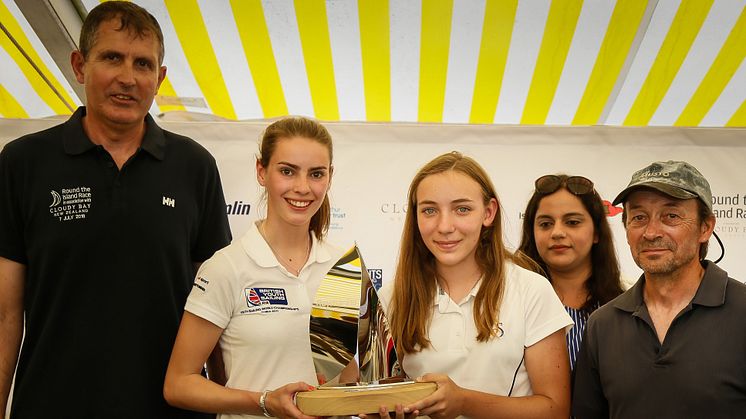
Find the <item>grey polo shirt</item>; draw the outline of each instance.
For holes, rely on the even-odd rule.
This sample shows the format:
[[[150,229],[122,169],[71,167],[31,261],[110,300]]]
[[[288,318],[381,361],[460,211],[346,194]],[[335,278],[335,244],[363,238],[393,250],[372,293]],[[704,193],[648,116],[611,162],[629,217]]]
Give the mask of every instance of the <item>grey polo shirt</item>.
[[[644,276],[629,290],[593,313],[589,319],[576,367],[573,396],[573,415],[579,418],[723,418],[746,417],[746,286],[728,276],[726,272],[709,261],[704,261],[705,274],[692,302],[681,311],[673,321],[662,345],[659,341],[643,298]]]

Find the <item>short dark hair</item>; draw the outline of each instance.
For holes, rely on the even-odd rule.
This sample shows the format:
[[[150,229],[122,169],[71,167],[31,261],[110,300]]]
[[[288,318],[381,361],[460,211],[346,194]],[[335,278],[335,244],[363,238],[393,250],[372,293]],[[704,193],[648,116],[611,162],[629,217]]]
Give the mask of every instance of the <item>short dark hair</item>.
[[[588,294],[588,299],[581,309],[591,312],[596,306],[605,304],[623,292],[620,280],[620,271],[613,240],[613,236],[607,218],[607,210],[600,196],[597,191],[593,190],[587,194],[576,195],[590,215],[593,222],[594,232],[599,240],[591,246],[591,256],[592,274],[585,283]],[[542,199],[552,194],[543,194],[535,190],[527,205],[524,214],[521,242],[519,248],[520,253],[532,258],[543,271],[538,272],[546,277],[551,281],[547,265],[539,255],[534,234],[534,224],[539,205]],[[558,175],[562,183],[561,189],[567,189],[566,183],[569,176],[565,174]]]
[[[98,5],[90,11],[84,20],[79,39],[79,50],[86,59],[96,40],[98,28],[103,22],[114,19],[119,19],[120,23],[118,31],[127,30],[138,37],[155,36],[159,44],[159,64],[162,64],[164,56],[164,39],[160,26],[154,16],[142,7],[127,1],[108,1]]]

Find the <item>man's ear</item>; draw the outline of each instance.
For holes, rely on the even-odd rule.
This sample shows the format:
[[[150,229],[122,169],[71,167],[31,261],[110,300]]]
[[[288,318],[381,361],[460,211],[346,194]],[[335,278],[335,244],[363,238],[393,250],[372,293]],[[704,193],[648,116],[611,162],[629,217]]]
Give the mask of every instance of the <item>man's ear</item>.
[[[77,82],[81,84],[84,84],[85,59],[82,53],[78,50],[74,50],[71,54],[70,58],[71,66],[75,74]]]
[[[165,78],[167,73],[167,67],[162,65],[159,69],[158,81],[155,94],[156,93],[157,94],[161,86],[161,85]]]
[[[716,224],[716,220],[714,215],[710,215],[702,221],[700,228],[701,228],[701,233],[699,242],[702,243],[708,242],[713,233]]]

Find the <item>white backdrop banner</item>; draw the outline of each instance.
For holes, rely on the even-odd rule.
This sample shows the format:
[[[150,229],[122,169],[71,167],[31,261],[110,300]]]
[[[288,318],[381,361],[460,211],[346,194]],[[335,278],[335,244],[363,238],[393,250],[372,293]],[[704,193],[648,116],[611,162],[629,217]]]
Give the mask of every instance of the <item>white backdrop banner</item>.
[[[699,169],[711,183],[717,220],[716,230],[724,244],[726,254],[720,265],[738,280],[746,281],[746,184],[742,168],[746,158],[746,129],[625,128],[603,127],[524,127],[457,125],[424,125],[328,123],[328,127],[334,139],[334,172],[331,192],[332,218],[330,240],[341,246],[358,243],[372,278],[385,281],[391,278],[396,262],[401,231],[406,209],[406,191],[413,175],[422,165],[440,153],[457,150],[473,157],[482,164],[491,176],[499,195],[507,244],[513,248],[519,244],[522,212],[533,188],[533,181],[545,173],[563,173],[585,176],[593,180],[603,199],[610,201],[626,186],[633,172],[656,160],[686,160]],[[250,223],[263,215],[261,192],[255,177],[255,159],[261,132],[268,122],[161,122],[164,128],[192,137],[212,152],[219,163],[233,236],[237,239],[246,231]],[[634,281],[641,273],[631,258],[619,212],[613,211],[610,219],[625,280]],[[56,124],[59,120],[0,120],[0,146],[18,136]],[[713,237],[708,258],[715,259],[721,255],[721,249]]]

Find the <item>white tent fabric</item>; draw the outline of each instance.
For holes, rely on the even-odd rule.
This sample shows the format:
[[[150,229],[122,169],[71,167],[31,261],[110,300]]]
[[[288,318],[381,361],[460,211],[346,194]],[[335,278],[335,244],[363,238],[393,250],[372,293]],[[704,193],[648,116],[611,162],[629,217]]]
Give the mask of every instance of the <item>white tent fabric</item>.
[[[244,0],[137,0],[160,20],[165,37],[168,75],[152,110],[154,114],[178,111],[203,114],[230,120],[265,119],[291,114],[305,115],[328,121],[405,122],[552,125],[698,126],[721,127],[746,126],[746,0],[466,0]],[[0,116],[20,118],[67,114],[81,102],[75,81],[63,76],[68,47],[53,47],[48,39],[67,38],[70,47],[77,43],[74,0],[48,1],[48,17],[59,25],[42,24],[26,0],[1,0],[0,67]],[[98,4],[98,0],[83,0],[80,15]]]

